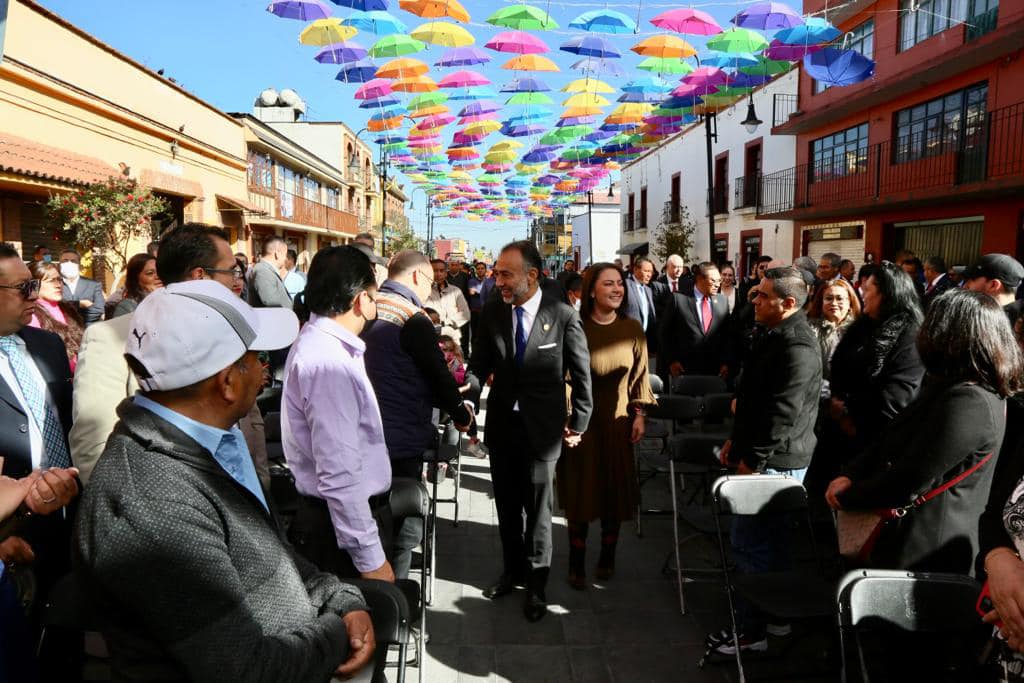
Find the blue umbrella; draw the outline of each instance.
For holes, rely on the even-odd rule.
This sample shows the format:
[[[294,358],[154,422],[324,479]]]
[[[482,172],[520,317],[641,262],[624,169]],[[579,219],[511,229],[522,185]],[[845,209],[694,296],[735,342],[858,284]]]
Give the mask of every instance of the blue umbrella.
[[[583,137],[582,140],[586,142],[594,142],[596,143],[613,137],[617,134],[613,131],[597,130]]]
[[[315,59],[318,63],[333,64],[346,64],[359,61],[366,57],[368,52],[366,48],[353,41],[347,41],[345,42],[332,44],[324,47],[316,54]]]
[[[782,43],[792,45],[809,45],[827,43],[839,37],[842,33],[825,19],[818,17],[811,17],[806,19],[804,25],[778,31],[774,37]]]
[[[599,36],[588,35],[574,37],[560,46],[560,50],[586,57],[607,58],[617,58],[621,57],[621,53],[607,40]]]
[[[588,57],[571,65],[571,68],[585,73],[615,77],[623,76],[625,72],[619,64],[612,60]]]
[[[547,92],[552,91],[550,87],[542,81],[538,79],[530,77],[523,77],[514,80],[506,84],[501,88],[501,92],[509,92],[513,93],[524,92]]]
[[[738,27],[763,30],[792,28],[804,24],[803,18],[791,8],[780,2],[769,1],[771,2],[760,2],[749,6],[734,16],[731,22]]]
[[[626,92],[617,98],[617,102],[634,103],[654,103],[661,102],[665,95],[664,93],[648,91],[642,92]]]
[[[522,159],[525,163],[532,164],[541,163],[545,163],[558,157],[557,146],[539,146],[530,150]]]
[[[347,18],[342,21],[343,25],[353,26],[359,30],[380,35],[402,34],[406,33],[407,28],[405,24],[387,12],[381,11],[355,11]]]
[[[810,77],[818,81],[834,86],[846,86],[861,82],[869,78],[874,74],[875,62],[853,50],[841,50],[833,48],[825,48],[820,51],[808,54],[804,58],[804,69]]]
[[[371,116],[369,120],[385,120],[405,114],[405,108],[398,106],[393,106],[393,108],[388,108],[378,111]]]
[[[562,118],[554,125],[559,128],[580,125],[593,125],[596,121],[596,116],[581,116],[579,117],[570,117]]]
[[[729,87],[742,88],[755,88],[771,80],[772,76],[757,75],[738,73],[730,77],[727,84]]]
[[[336,77],[336,80],[348,83],[364,83],[373,79],[379,67],[369,60],[363,59],[348,64],[340,70]],[[363,107],[372,100],[368,100],[359,106]],[[392,99],[392,103],[398,103],[398,99]],[[383,100],[388,98],[378,98],[376,99]]]
[[[502,107],[502,105],[492,100],[480,100],[467,105],[460,110],[457,116],[462,117],[484,114],[499,111]]]
[[[405,142],[405,138],[401,136],[388,135],[384,135],[375,139],[375,144],[392,144]]]
[[[522,123],[533,123],[541,121],[548,118],[549,114],[547,111],[537,111],[535,110],[522,113],[508,119],[504,122],[513,124]]]
[[[267,10],[279,17],[307,21],[312,21],[331,17],[331,8],[320,0],[278,0],[268,5]]]
[[[449,96],[449,101],[469,101],[483,99],[494,99],[500,97],[493,89],[486,86],[475,86],[457,90]]]
[[[621,88],[625,92],[658,92],[663,93],[671,91],[674,86],[660,77],[654,76],[645,76],[633,80]]]
[[[541,124],[517,124],[512,126],[504,125],[499,132],[504,135],[510,137],[522,137],[540,134],[546,130],[548,126]]]
[[[376,109],[395,105],[400,103],[398,99],[392,95],[388,95],[380,97],[364,100],[359,106],[359,108],[368,109]]]
[[[373,11],[377,10],[386,11],[388,8],[388,0],[330,0],[335,4],[340,6],[362,11]]]
[[[637,25],[633,19],[620,12],[612,10],[603,9],[584,12],[569,23],[569,27],[595,32],[612,34],[633,33],[637,32]]]
[[[699,58],[699,62],[701,66],[711,66],[719,68],[736,68],[748,66],[754,66],[759,64],[759,60],[751,53],[727,53],[715,52]]]

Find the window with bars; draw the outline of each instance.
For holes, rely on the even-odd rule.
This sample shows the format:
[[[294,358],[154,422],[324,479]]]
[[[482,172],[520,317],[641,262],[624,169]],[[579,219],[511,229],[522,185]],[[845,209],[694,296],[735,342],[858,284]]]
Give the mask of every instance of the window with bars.
[[[864,123],[815,140],[811,144],[811,159],[810,180],[813,182],[848,176],[866,171],[868,150],[868,124]]]
[[[273,161],[269,156],[255,151],[248,152],[247,166],[248,186],[266,190],[273,190]]]
[[[899,0],[899,51],[904,51],[952,27],[964,22],[967,15],[968,0]]]
[[[849,49],[855,51],[868,58],[873,59],[874,51],[874,20],[870,19],[863,22],[850,30],[844,38],[842,44],[845,49]],[[814,81],[814,93],[819,94],[832,87],[825,83],[818,81]]]
[[[335,188],[327,188],[326,193],[326,202],[328,207],[336,209],[341,209],[341,193],[339,189]]]
[[[980,135],[984,122],[987,106],[987,83],[982,83],[946,95],[921,104],[898,111],[895,115],[895,130],[894,163],[901,163],[943,154],[957,150],[961,144],[961,136],[966,135],[962,142],[969,143]]]

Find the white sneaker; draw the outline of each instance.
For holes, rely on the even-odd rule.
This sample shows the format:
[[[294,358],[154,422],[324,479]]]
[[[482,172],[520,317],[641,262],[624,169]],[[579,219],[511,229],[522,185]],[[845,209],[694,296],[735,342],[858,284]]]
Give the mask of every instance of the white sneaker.
[[[721,655],[730,656],[735,655],[736,649],[732,632],[726,628],[719,632],[706,635],[705,644],[709,652]],[[754,639],[748,638],[745,634],[739,633],[737,640],[741,651],[765,652],[768,648],[767,638]]]
[[[482,442],[479,441],[475,442],[471,442],[466,446],[465,451],[467,454],[479,459],[485,459],[488,455],[486,448]]]
[[[783,637],[791,635],[792,631],[792,625],[788,623],[775,624],[769,623],[766,626],[766,632],[770,635],[777,637]]]

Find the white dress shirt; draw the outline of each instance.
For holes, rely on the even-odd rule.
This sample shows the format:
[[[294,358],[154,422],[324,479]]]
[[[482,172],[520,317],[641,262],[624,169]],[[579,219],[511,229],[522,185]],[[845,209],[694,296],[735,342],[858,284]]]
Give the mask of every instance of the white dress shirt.
[[[29,433],[32,467],[37,468],[41,466],[44,448],[41,427],[38,423],[23,394],[12,367],[6,354],[0,351],[0,379],[6,383],[11,390],[25,414]],[[33,379],[41,387],[44,397],[48,393],[43,378],[27,348],[23,339],[19,336],[13,335],[15,342],[19,347],[26,366]]]
[[[633,294],[637,299],[637,305],[640,312],[642,328],[647,332],[650,313],[648,309],[648,300],[644,289],[646,286],[636,280],[632,280],[633,284]]]
[[[736,303],[737,289],[735,286],[728,294],[723,291],[719,293],[723,294],[726,298],[728,307],[728,311],[730,314],[734,311]]]
[[[542,295],[541,289],[539,287],[532,297],[522,304],[523,316],[524,339],[528,340],[541,303]],[[515,345],[518,321],[518,317],[515,312],[515,307],[513,304],[512,317],[512,335],[513,347],[511,350],[514,356],[516,350]],[[518,411],[520,407],[517,400],[513,407],[513,411]]]

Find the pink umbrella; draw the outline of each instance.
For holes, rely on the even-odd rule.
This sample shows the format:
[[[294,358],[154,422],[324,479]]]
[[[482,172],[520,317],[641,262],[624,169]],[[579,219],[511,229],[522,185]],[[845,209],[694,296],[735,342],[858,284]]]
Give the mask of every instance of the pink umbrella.
[[[819,51],[824,47],[821,45],[805,45],[801,44],[793,45],[784,44],[778,40],[773,40],[764,54],[769,58],[775,60],[786,60],[790,61],[801,60],[807,54]]]
[[[420,148],[437,146],[441,144],[441,140],[440,137],[431,137],[427,138],[414,138],[408,142],[408,146],[412,148]]]
[[[419,122],[414,128],[418,130],[429,130],[439,128],[455,120],[454,116],[450,114],[440,114],[428,117]]]
[[[537,54],[549,52],[550,48],[542,41],[533,35],[522,31],[506,31],[495,36],[484,46],[495,51],[519,54]]]
[[[700,10],[686,8],[666,11],[658,15],[651,20],[652,24],[660,28],[680,33],[694,35],[715,35],[723,31],[715,19],[709,14]]]
[[[728,75],[721,69],[714,67],[704,66],[697,69],[682,78],[681,82],[685,84],[713,86],[722,85],[726,84],[728,80]]]
[[[698,97],[717,92],[717,84],[706,83],[684,83],[677,87],[670,93],[672,97]]]
[[[372,99],[390,94],[394,91],[393,90],[390,82],[384,79],[374,79],[365,83],[359,87],[354,95],[355,99]]]
[[[498,112],[488,112],[486,113],[480,113],[462,117],[458,120],[459,125],[463,125],[486,120],[494,120],[498,118]]]
[[[491,81],[477,72],[465,70],[461,70],[449,74],[443,77],[438,83],[439,88],[456,88],[482,86],[491,84]]]
[[[487,134],[469,135],[462,131],[457,131],[453,136],[453,144],[472,144],[480,141],[487,137]]]

